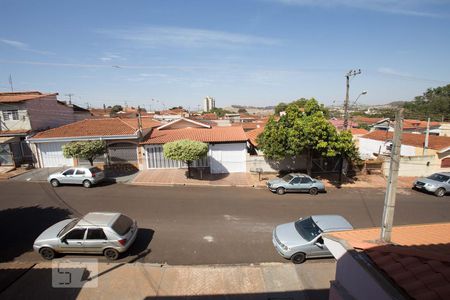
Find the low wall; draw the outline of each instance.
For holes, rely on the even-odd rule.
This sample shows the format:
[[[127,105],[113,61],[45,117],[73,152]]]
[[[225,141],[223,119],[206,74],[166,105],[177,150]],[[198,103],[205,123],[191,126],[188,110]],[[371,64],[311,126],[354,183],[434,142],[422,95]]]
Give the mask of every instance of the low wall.
[[[263,156],[255,155],[247,155],[246,162],[246,168],[247,172],[256,172],[256,169],[260,168],[265,173],[276,173],[280,171],[284,171],[305,170],[307,167],[307,159],[303,156],[299,156],[295,158],[286,158],[281,161],[277,161],[268,159]]]
[[[429,155],[425,156],[416,156],[402,157],[400,160],[399,176],[414,177],[419,177],[428,176],[434,173],[439,172],[449,172],[450,168],[441,168],[441,162],[439,158],[435,155]],[[388,176],[389,172],[390,162],[390,158],[387,158],[383,163],[382,167],[382,171],[385,176]]]

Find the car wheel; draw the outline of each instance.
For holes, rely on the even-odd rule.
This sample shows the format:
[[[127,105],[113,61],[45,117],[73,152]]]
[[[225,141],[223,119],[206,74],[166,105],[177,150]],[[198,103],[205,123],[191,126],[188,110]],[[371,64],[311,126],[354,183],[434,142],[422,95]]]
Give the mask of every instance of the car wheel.
[[[309,190],[309,194],[313,195],[317,195],[318,193],[318,189],[316,188],[312,188]]]
[[[303,263],[306,259],[306,257],[305,253],[301,252],[295,254],[291,257],[291,261],[295,264],[299,264]]]
[[[109,260],[116,260],[119,256],[119,252],[117,250],[110,248],[109,248],[104,251],[104,256]]]
[[[281,187],[280,187],[276,189],[276,193],[279,195],[283,195],[285,193],[285,189]]]
[[[54,179],[53,178],[50,182],[53,187],[58,187],[60,184],[58,180]]]
[[[436,190],[434,194],[438,197],[442,197],[446,194],[446,190],[444,188],[440,188]]]
[[[39,252],[42,257],[43,258],[47,260],[52,260],[55,256],[55,251],[53,249],[46,247],[44,248],[42,248]]]
[[[83,180],[83,185],[85,188],[89,188],[93,185],[92,184],[89,180],[85,180],[84,182]]]

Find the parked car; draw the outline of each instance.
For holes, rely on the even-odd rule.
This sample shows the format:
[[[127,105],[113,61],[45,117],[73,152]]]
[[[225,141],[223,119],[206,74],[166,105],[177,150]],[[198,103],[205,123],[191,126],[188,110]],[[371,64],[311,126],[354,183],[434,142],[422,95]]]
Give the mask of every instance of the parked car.
[[[448,192],[450,192],[450,172],[444,172],[440,173],[436,173],[429,176],[425,178],[420,178],[415,181],[413,185],[413,188],[433,193],[438,197],[442,197]]]
[[[86,214],[82,219],[67,219],[59,222],[53,225],[40,234],[34,243],[33,249],[45,259],[50,260],[54,258],[57,253],[82,253],[103,254],[107,259],[114,260],[118,258],[120,253],[125,252],[132,244],[136,238],[138,230],[137,222],[126,216],[120,213],[100,212],[93,212]]]
[[[335,231],[352,230],[352,225],[343,217],[339,215],[317,215],[299,219],[294,222],[278,225],[273,231],[273,236],[272,240],[276,250],[283,257],[290,260],[296,264],[303,263],[307,258],[328,257],[332,257],[331,253],[325,245],[321,234]]]
[[[96,167],[74,167],[65,170],[61,172],[54,173],[49,176],[47,180],[50,182],[53,187],[57,187],[62,184],[77,184],[82,185],[87,188],[89,188],[105,179],[104,172],[100,169]]]
[[[267,186],[271,192],[275,192],[280,195],[281,195],[287,192],[308,192],[312,195],[316,195],[320,192],[325,192],[325,188],[324,184],[320,181],[312,178],[306,174],[296,173],[290,173],[281,178],[274,179],[267,181]]]

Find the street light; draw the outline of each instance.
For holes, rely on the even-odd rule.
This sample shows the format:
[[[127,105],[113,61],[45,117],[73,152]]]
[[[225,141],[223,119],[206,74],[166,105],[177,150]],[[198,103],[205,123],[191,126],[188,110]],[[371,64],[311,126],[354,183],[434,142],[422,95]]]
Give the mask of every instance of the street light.
[[[354,102],[353,102],[352,106],[354,106],[360,97],[362,95],[366,95],[367,93],[367,91],[362,91],[358,96]]]

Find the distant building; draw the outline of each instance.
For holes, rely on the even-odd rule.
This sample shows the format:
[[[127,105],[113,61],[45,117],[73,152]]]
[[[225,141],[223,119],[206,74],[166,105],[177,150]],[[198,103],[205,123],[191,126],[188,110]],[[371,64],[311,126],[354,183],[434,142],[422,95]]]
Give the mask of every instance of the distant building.
[[[215,99],[212,97],[208,96],[206,97],[205,97],[203,105],[204,106],[204,110],[205,112],[209,112],[216,107],[215,104]]]

